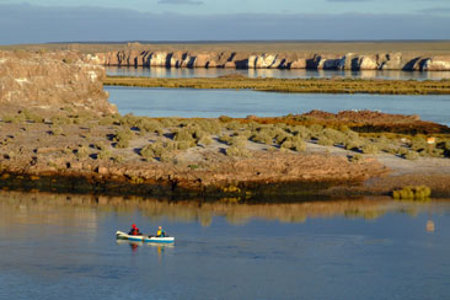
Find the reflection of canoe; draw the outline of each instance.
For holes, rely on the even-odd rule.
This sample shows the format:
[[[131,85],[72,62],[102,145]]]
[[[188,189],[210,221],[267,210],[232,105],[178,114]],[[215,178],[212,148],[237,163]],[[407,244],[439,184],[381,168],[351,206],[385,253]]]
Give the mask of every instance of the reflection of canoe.
[[[116,243],[119,245],[127,244],[129,245],[144,246],[159,247],[168,248],[172,248],[175,246],[173,242],[169,243],[153,242],[148,242],[136,241],[121,239],[116,239]]]
[[[116,234],[116,238],[125,240],[141,242],[152,243],[173,243],[175,239],[174,237],[159,237],[143,235],[135,236],[126,234],[125,232],[117,231]]]

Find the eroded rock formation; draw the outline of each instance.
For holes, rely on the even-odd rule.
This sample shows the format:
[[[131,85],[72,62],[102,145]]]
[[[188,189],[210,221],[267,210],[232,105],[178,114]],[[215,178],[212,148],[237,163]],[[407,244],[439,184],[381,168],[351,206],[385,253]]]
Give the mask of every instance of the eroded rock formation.
[[[348,53],[343,55],[291,53],[263,53],[215,52],[175,51],[177,52],[142,50],[131,49],[129,50],[100,53],[93,57],[96,62],[103,65],[144,67],[191,68],[225,68],[248,69],[298,69],[329,70],[396,70],[419,71],[450,71],[450,56],[437,56],[433,57],[423,56],[414,57],[404,56],[400,53],[387,53],[369,54]]]
[[[70,106],[75,108],[92,110],[97,112],[106,113],[116,112],[116,108],[107,101],[108,95],[103,89],[103,80],[105,76],[104,68],[95,64],[101,61],[100,57],[83,56],[73,52],[46,53],[10,52],[0,52],[0,105],[5,106],[38,107],[52,109]]]

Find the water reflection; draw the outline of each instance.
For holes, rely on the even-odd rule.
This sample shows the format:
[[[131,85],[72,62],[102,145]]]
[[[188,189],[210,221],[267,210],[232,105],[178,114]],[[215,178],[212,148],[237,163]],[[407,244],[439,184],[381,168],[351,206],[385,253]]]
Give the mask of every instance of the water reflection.
[[[156,224],[165,220],[190,223],[197,222],[204,227],[210,227],[215,217],[223,217],[229,224],[242,225],[254,220],[275,221],[283,223],[302,223],[309,219],[344,217],[348,219],[358,219],[373,220],[392,212],[407,214],[414,217],[421,213],[427,213],[430,220],[433,214],[444,209],[450,209],[446,200],[437,200],[421,203],[400,201],[394,201],[387,197],[366,198],[354,200],[318,201],[310,202],[288,203],[239,204],[229,203],[226,199],[217,202],[187,201],[180,201],[174,202],[158,199],[145,199],[141,197],[116,197],[85,195],[68,195],[62,194],[9,192],[2,191],[0,195],[0,211],[2,215],[0,219],[0,227],[6,228],[21,224],[33,224],[62,225],[72,227],[82,226],[92,233],[96,232],[98,222],[102,212],[123,215],[132,214],[138,211],[144,216],[149,218]],[[427,230],[431,228],[435,226],[427,225]]]
[[[133,253],[135,253],[138,251],[139,247],[148,247],[155,250],[155,254],[156,252],[160,261],[161,260],[163,256],[166,249],[170,249],[175,247],[175,245],[173,244],[150,243],[146,243],[137,241],[122,240],[118,239],[117,241],[116,239],[116,244],[120,246],[128,245]]]
[[[291,70],[269,69],[253,69],[243,70],[214,68],[210,69],[202,68],[195,69],[183,68],[169,68],[157,67],[147,68],[141,67],[137,68],[131,67],[126,67],[108,66],[106,69],[108,75],[115,76],[137,76],[161,78],[185,78],[208,77],[216,77],[234,74],[239,74],[253,78],[261,77],[266,78],[272,77],[275,78],[328,78],[339,77],[361,79],[379,79],[402,80],[433,80],[450,79],[450,72],[412,72],[396,70],[365,70],[361,71],[315,70],[295,69]]]

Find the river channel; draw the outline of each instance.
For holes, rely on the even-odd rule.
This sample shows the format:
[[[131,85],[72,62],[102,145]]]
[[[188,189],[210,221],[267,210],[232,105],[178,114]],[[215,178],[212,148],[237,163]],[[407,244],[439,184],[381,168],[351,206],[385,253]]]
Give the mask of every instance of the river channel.
[[[166,201],[49,194],[0,192],[0,298],[29,299],[296,299],[442,299],[450,294],[448,279],[450,275],[450,200],[434,200],[426,203],[398,202],[385,198],[285,204],[245,204],[186,202],[171,203]],[[152,233],[159,224],[177,239],[174,246],[146,245],[115,241],[115,230],[127,231],[132,223],[136,223],[144,232]]]
[[[106,86],[105,89],[110,95],[109,101],[117,105],[119,112],[123,114],[130,113],[143,116],[162,117],[174,116],[183,117],[198,117],[215,118],[225,114],[231,117],[244,117],[248,115],[267,116],[278,116],[290,114],[304,113],[316,109],[334,113],[344,110],[362,110],[366,109],[380,111],[385,113],[404,114],[418,114],[422,120],[432,121],[450,126],[450,95],[426,95],[422,96],[414,95],[401,95],[337,94],[297,94],[266,92],[258,92],[247,90],[213,90],[119,87]]]

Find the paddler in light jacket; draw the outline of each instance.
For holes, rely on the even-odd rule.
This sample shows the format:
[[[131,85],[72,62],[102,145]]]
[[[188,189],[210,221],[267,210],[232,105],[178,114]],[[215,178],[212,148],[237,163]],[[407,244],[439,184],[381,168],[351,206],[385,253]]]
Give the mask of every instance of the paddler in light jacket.
[[[165,237],[166,235],[165,231],[163,230],[161,226],[159,226],[158,229],[156,236],[157,237]]]

